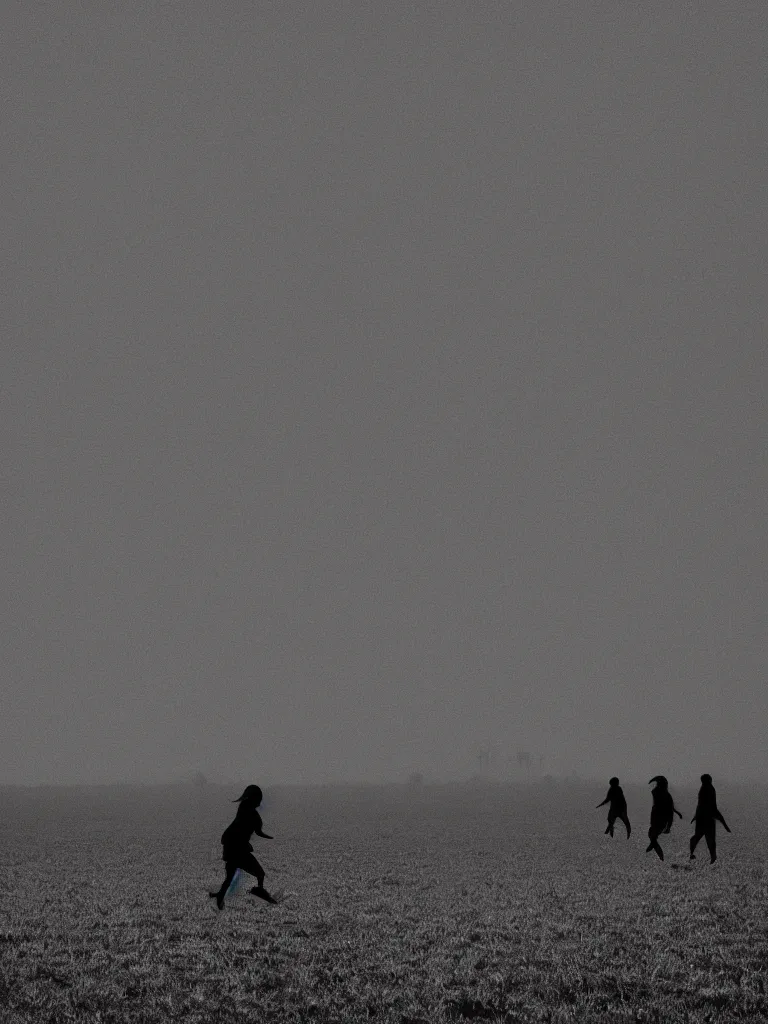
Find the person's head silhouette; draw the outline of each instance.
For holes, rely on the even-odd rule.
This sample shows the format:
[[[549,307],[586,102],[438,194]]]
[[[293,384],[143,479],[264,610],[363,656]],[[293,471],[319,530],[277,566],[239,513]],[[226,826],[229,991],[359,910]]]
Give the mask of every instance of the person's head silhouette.
[[[248,785],[241,795],[234,802],[240,802],[250,804],[258,808],[262,800],[262,791],[260,787],[256,785]]]

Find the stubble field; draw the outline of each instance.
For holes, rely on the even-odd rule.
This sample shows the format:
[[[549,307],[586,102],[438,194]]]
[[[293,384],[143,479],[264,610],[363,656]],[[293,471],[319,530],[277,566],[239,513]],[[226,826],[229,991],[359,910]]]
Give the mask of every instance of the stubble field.
[[[672,787],[687,820],[662,839],[667,861],[644,854],[650,793],[626,787],[634,833],[628,842],[619,826],[614,841],[603,835],[606,809],[593,810],[606,787],[426,787],[416,794],[403,788],[275,790],[267,793],[261,814],[275,841],[253,840],[255,852],[267,870],[266,888],[285,894],[277,908],[249,896],[244,886],[220,914],[206,892],[218,887],[223,873],[218,839],[235,810],[230,789],[5,790],[1,794],[0,1020],[4,1022],[87,1022],[373,1021],[409,1024],[466,1020],[578,1022],[768,1020],[768,806],[763,793],[754,806],[747,790],[719,788],[719,801],[734,834],[719,833],[720,861],[711,869],[703,843],[693,866],[686,857],[696,793]]]

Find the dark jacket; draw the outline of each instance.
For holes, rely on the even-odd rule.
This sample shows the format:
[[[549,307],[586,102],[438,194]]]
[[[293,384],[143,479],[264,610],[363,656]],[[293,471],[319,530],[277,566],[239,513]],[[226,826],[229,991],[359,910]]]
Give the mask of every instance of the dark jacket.
[[[600,807],[609,804],[609,813],[616,816],[626,814],[627,808],[627,804],[621,786],[620,785],[610,786],[605,799],[597,806]]]
[[[221,841],[226,855],[229,851],[237,853],[253,851],[250,842],[251,837],[254,833],[261,834],[263,826],[261,817],[255,808],[246,804],[240,804],[234,820],[225,830],[221,837]]]
[[[652,791],[653,803],[651,811],[651,828],[659,833],[669,831],[672,825],[676,809],[671,795],[666,788],[656,786]]]
[[[716,792],[715,788],[710,784],[703,784],[699,790],[696,811],[693,820],[701,827],[713,824],[718,820],[725,826],[725,820],[717,807]]]

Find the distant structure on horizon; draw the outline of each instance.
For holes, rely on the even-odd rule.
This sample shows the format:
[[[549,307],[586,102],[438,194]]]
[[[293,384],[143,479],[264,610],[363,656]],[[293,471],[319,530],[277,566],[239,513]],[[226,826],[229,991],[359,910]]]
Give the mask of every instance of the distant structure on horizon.
[[[548,761],[544,754],[535,754],[527,750],[519,750],[514,753],[510,751],[500,751],[492,745],[477,748],[474,757],[474,770],[472,777],[477,780],[514,781],[532,781],[543,778]]]

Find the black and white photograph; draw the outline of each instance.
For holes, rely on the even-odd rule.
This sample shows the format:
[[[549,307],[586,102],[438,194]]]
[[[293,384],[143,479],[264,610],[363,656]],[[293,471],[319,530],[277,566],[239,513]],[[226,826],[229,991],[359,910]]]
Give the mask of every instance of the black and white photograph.
[[[0,723],[0,1024],[461,1024],[693,1024],[768,1021],[768,12],[765,2],[556,0],[112,2],[9,0],[1,15],[0,441],[2,572]]]

